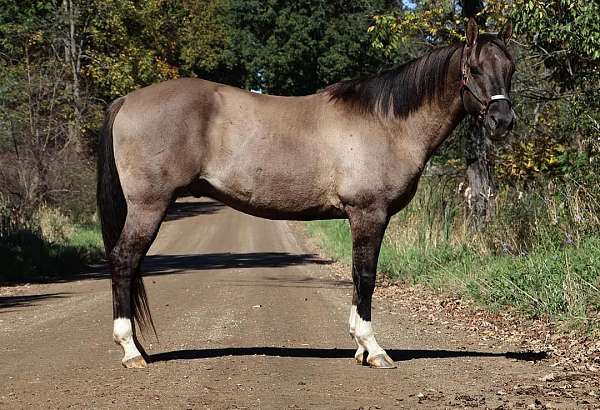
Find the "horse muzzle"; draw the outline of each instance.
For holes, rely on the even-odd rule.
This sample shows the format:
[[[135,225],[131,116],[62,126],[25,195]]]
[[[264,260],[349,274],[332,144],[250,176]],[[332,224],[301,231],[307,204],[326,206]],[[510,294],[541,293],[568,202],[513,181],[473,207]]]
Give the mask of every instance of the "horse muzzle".
[[[509,102],[501,100],[503,101],[494,101],[488,108],[484,121],[484,125],[488,130],[492,139],[499,139],[505,136],[510,131],[513,129],[516,121],[515,114]]]

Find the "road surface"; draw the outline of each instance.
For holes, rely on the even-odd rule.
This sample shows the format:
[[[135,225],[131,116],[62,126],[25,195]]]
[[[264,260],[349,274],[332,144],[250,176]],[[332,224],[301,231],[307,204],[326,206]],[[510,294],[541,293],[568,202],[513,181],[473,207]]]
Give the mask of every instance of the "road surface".
[[[558,370],[550,368],[548,360],[532,361],[537,358],[510,346],[481,344],[478,337],[422,320],[412,312],[395,311],[388,300],[375,300],[374,320],[377,339],[399,366],[394,370],[376,370],[354,364],[354,344],[348,335],[347,324],[351,294],[350,282],[333,277],[330,262],[315,255],[293,225],[284,221],[270,221],[244,215],[210,200],[185,200],[174,205],[144,263],[145,281],[160,341],[151,338],[144,343],[151,359],[148,369],[122,369],[120,348],[112,342],[112,328],[110,282],[103,270],[61,283],[35,284],[0,298],[0,408],[249,408],[253,409],[466,408],[543,408],[547,404],[562,408],[584,408],[599,404],[597,397],[583,402],[578,398],[546,394],[540,378]]]

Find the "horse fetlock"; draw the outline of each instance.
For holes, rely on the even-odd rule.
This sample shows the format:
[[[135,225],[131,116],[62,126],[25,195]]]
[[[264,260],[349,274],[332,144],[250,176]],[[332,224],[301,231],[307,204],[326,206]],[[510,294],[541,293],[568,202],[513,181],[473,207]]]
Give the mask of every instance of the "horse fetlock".
[[[131,321],[130,319],[122,318],[118,318],[114,320],[113,335],[113,340],[122,347],[124,354],[122,361],[123,365],[126,367],[145,367],[145,363],[135,343]],[[144,362],[142,366],[140,362]],[[137,358],[141,358],[141,361]],[[125,364],[129,362],[129,365]]]
[[[380,347],[376,340],[370,321],[366,321],[359,317],[358,315],[357,319],[357,323],[355,331],[355,338],[357,342],[358,346],[369,353],[369,357],[374,357],[378,355],[384,354],[385,356],[385,351]]]

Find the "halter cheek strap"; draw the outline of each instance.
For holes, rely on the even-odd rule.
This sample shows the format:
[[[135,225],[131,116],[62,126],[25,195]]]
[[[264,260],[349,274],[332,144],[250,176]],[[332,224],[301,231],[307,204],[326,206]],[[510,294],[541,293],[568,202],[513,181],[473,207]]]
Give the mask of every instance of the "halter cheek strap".
[[[464,101],[464,90],[468,91],[482,106],[482,108],[478,114],[478,119],[482,119],[486,116],[490,106],[495,101],[505,100],[508,103],[514,116],[516,116],[512,107],[512,101],[506,94],[498,94],[488,97],[484,95],[479,87],[474,88],[470,80],[468,68],[468,60],[472,50],[467,44],[463,48],[461,55],[461,87],[460,89],[461,97]]]

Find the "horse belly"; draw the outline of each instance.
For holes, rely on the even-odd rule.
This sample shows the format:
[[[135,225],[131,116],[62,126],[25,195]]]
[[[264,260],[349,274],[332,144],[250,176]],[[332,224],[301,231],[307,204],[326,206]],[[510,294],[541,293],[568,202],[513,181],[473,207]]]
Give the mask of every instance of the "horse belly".
[[[299,171],[292,168],[285,170],[255,166],[248,168],[235,167],[227,172],[220,175],[210,176],[203,178],[205,189],[212,196],[233,208],[252,215],[270,219],[280,219],[303,220],[339,218],[345,215],[338,198],[330,189],[330,184],[306,170]]]

